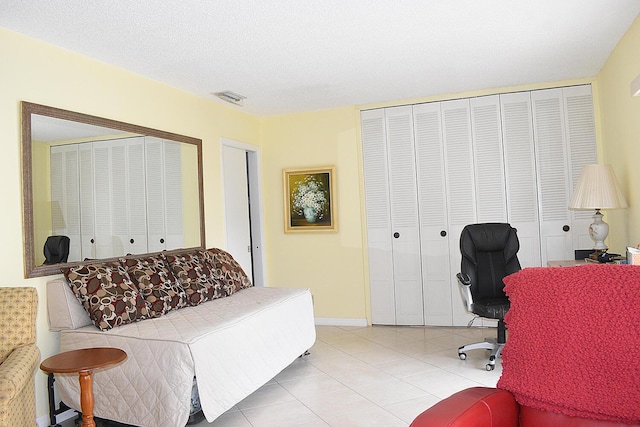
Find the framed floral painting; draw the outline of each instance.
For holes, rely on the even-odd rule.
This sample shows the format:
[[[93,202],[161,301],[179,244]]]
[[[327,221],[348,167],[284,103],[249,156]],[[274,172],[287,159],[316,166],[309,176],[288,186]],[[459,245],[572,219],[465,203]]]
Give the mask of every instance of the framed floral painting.
[[[299,169],[283,169],[285,220],[285,233],[304,232],[337,232],[336,204],[335,195],[335,166],[326,167]]]

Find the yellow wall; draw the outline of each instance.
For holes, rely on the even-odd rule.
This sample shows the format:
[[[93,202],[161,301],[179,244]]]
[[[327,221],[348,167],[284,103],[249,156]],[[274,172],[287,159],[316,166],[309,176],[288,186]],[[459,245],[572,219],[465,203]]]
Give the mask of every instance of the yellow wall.
[[[319,318],[366,319],[366,305],[362,240],[361,182],[358,128],[359,116],[356,109],[348,107],[324,111],[280,116],[263,120],[263,180],[267,251],[268,283],[272,286],[310,287],[314,296],[315,316]],[[299,168],[336,165],[338,233],[284,234],[284,196],[282,170],[286,168]]]
[[[21,192],[20,105],[23,100],[117,120],[202,139],[203,147],[206,242],[208,246],[224,246],[223,214],[221,207],[223,203],[220,167],[220,139],[224,137],[260,146],[260,121],[256,118],[230,108],[109,65],[43,43],[0,28],[0,56],[2,63],[0,70],[0,174],[2,202],[0,213],[0,233],[2,240],[0,247],[0,286],[32,286],[38,288],[39,304],[37,327],[37,343],[44,359],[58,351],[58,333],[49,333],[46,317],[45,285],[48,278],[24,279]],[[46,376],[38,371],[36,389],[37,416],[41,417],[47,415]]]
[[[640,73],[640,16],[635,21],[617,45],[597,77],[597,83],[600,94],[600,113],[605,162],[611,163],[620,184],[630,206],[627,210],[607,211],[605,219],[610,225],[609,247],[612,252],[624,253],[625,247],[629,245],[636,246],[640,240],[640,97],[630,97],[630,84]]]

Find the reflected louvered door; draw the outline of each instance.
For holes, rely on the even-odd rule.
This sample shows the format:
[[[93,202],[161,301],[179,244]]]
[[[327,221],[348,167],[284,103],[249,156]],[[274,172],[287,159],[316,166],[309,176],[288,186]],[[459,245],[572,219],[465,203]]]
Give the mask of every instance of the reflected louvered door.
[[[516,228],[520,244],[518,258],[522,267],[528,267],[541,266],[540,238],[539,229],[535,153],[533,137],[533,127],[530,96],[529,91],[500,95],[503,145],[505,165],[505,179],[507,199],[507,212],[508,222]]]
[[[51,166],[50,170],[51,186],[51,210],[53,235],[65,235],[70,238],[69,261],[76,261],[81,259],[80,216],[78,194],[79,190],[78,173],[78,144],[69,145],[54,146],[50,148]]]
[[[182,171],[182,144],[165,140],[163,144],[163,170],[165,201],[166,241],[166,249],[174,249],[184,247],[184,227],[182,207],[184,203],[175,203],[176,200],[183,200]]]
[[[98,144],[94,144],[93,155],[94,175],[95,213],[95,227],[93,249],[96,258],[106,258],[114,256],[114,240],[112,230],[112,205],[111,201],[112,197],[111,190],[111,152],[109,142]]]
[[[148,242],[149,252],[163,251],[166,247],[165,242],[166,237],[164,187],[164,179],[163,168],[158,165],[163,165],[163,140],[159,138],[146,136],[145,139],[145,156],[147,191],[147,214]]]
[[[459,100],[447,101],[441,103],[443,138],[445,150],[445,173],[448,191],[447,196],[449,228],[449,239],[451,243],[449,249],[451,270],[450,275],[453,281],[460,268],[461,257],[458,243],[462,229],[468,224],[476,223],[475,185],[469,102],[468,98]],[[464,311],[463,304],[452,304],[453,324],[459,326],[466,325],[472,317]]]
[[[571,220],[568,204],[570,199],[570,192],[567,153],[564,137],[565,133],[564,106],[562,89],[550,89],[546,90],[533,91],[531,94],[538,173],[538,189],[540,220],[540,233],[542,253],[542,264],[546,265],[549,260],[573,259]]]
[[[396,312],[396,325],[424,325],[420,244],[420,231],[418,223],[418,214],[413,126],[412,106],[385,108],[389,179],[392,237],[393,270]]]
[[[361,112],[362,145],[367,231],[367,241],[372,324],[392,325],[396,324],[393,272],[391,217],[390,212],[385,121],[383,108]]]
[[[572,195],[585,164],[598,164],[595,130],[592,94],[590,85],[563,88],[563,93],[566,128],[566,140],[568,145],[569,179],[571,191],[570,196]],[[572,226],[572,244],[574,249],[589,249],[593,247],[594,243],[589,234],[589,226],[593,221],[592,217],[595,211],[591,210],[583,211],[570,211]]]
[[[109,142],[110,161],[109,168],[109,181],[112,241],[111,256],[118,256],[125,255],[128,251],[129,228],[128,209],[128,185],[126,160],[127,154],[126,140],[122,139]]]
[[[420,229],[425,325],[451,326],[452,322],[452,288],[451,268],[449,262],[449,244],[447,210],[447,192],[445,179],[444,150],[442,136],[440,102],[415,105],[413,109],[415,143]]]
[[[94,189],[93,143],[81,143],[79,147],[80,205],[81,227],[81,259],[89,259],[96,258],[95,247],[95,212]]]
[[[145,144],[144,137],[137,137],[126,139],[126,190],[128,229],[128,237],[125,243],[126,253],[137,254],[148,252],[147,237],[146,179],[145,174]]]

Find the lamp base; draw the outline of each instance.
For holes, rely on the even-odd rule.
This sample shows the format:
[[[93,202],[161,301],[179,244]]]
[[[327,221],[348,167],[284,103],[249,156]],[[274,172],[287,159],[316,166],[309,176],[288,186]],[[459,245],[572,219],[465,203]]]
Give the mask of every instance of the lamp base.
[[[605,245],[604,241],[608,235],[609,231],[609,225],[602,220],[603,216],[600,212],[600,209],[596,209],[596,211],[592,218],[593,218],[594,222],[589,226],[589,233],[592,239],[595,243],[593,249],[597,251],[599,250],[605,252],[609,248]]]

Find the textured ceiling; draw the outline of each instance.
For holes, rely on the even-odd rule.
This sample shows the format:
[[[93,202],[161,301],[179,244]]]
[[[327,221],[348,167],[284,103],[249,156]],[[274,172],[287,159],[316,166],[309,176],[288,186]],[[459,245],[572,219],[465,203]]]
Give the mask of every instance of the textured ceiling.
[[[219,102],[211,93],[228,90],[247,96],[242,111],[261,116],[383,102],[472,90],[596,76],[621,37],[640,12],[640,0],[403,0],[172,0],[1,0],[0,5],[0,26],[131,71]]]

